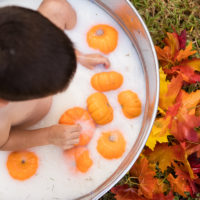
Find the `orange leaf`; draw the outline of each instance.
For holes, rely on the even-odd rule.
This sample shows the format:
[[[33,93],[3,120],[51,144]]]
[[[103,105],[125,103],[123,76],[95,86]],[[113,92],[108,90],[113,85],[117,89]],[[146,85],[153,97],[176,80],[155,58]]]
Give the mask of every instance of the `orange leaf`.
[[[176,99],[178,95],[181,90],[182,85],[183,81],[182,76],[180,75],[176,76],[178,77],[174,77],[168,85],[168,90],[166,94],[164,95],[162,99],[160,98],[162,101],[159,102],[159,106],[164,110],[168,110],[168,108],[174,104]]]
[[[191,190],[189,186],[188,185],[188,184],[184,178],[180,177],[175,178],[170,174],[169,173],[168,180],[170,183],[173,190],[173,191],[178,193],[184,197],[186,197],[186,194],[183,192],[190,192]]]
[[[190,42],[186,48],[184,50],[182,49],[179,51],[176,57],[176,60],[179,62],[183,60],[188,59],[188,57],[196,53],[198,51],[191,51],[192,49],[192,42]]]
[[[171,191],[169,194],[165,196],[163,193],[155,194],[154,195],[153,200],[173,200],[174,198],[173,194]]]
[[[187,172],[182,166],[182,168],[180,167],[176,164],[174,164],[175,168],[176,175],[177,177],[175,178],[170,174],[167,178],[170,183],[173,190],[183,196],[186,197],[186,194],[183,192],[190,192],[192,195],[192,190],[196,191],[195,185],[194,184],[190,178]]]
[[[150,168],[148,164],[148,160],[144,157],[143,158],[139,158],[133,166],[130,171],[131,176],[137,177],[139,182],[139,186],[138,193],[140,196],[143,195],[147,198],[151,199],[153,198],[153,194],[156,189],[157,181],[154,177],[155,176],[155,172]]]
[[[188,66],[192,68],[193,70],[200,71],[200,59],[196,58],[195,59],[187,60],[182,62],[181,65],[186,66]]]
[[[178,37],[176,33],[167,33],[168,38],[167,36],[164,40],[164,42],[169,46],[171,54],[173,57],[176,55],[180,48],[179,41]]]

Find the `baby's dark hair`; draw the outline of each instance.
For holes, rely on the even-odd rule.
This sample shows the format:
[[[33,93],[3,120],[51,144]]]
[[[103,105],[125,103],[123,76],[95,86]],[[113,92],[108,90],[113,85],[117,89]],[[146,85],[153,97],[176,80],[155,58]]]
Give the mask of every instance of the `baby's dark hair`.
[[[62,91],[67,87],[73,76],[76,70],[76,58],[73,45],[69,38],[65,35],[63,31],[58,28],[38,12],[23,8],[12,6],[8,7],[0,8],[0,98],[11,101],[18,101],[27,100],[45,97]]]

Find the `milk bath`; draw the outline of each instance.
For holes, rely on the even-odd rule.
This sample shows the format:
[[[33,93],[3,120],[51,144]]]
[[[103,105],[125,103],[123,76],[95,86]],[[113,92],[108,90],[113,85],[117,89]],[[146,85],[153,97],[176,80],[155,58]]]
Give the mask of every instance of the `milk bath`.
[[[93,137],[88,146],[93,163],[93,165],[87,173],[78,173],[73,171],[74,163],[69,160],[64,159],[63,152],[60,148],[52,145],[29,149],[36,153],[39,159],[39,166],[36,175],[25,181],[19,181],[12,179],[8,173],[6,163],[9,152],[0,152],[0,199],[13,200],[40,200],[61,199],[70,200],[86,194],[94,190],[108,178],[116,170],[127,154],[133,145],[139,133],[143,118],[145,102],[145,82],[143,72],[136,52],[128,38],[116,22],[102,10],[92,3],[87,0],[68,0],[75,9],[77,13],[77,25],[72,31],[64,31],[71,39],[77,49],[85,53],[100,53],[88,47],[86,40],[87,31],[94,25],[101,24],[107,24],[112,26],[117,29],[119,36],[118,45],[116,49],[107,56],[111,63],[111,67],[105,70],[102,66],[98,66],[93,70],[89,70],[78,64],[78,68],[74,78],[69,87],[65,92],[55,95],[53,101],[50,111],[45,118],[31,128],[32,129],[49,126],[58,123],[59,118],[67,109],[78,106],[86,109],[86,100],[89,95],[96,92],[90,84],[90,79],[95,73],[105,71],[116,71],[121,73],[124,78],[124,82],[122,86],[115,91],[104,93],[107,97],[114,111],[114,118],[112,122],[104,126],[97,126]],[[96,144],[101,132],[106,131],[116,129],[120,130],[127,142],[126,151],[120,159],[108,160],[104,159],[96,150]],[[117,99],[117,95],[123,90],[131,90],[137,93],[142,103],[142,114],[138,117],[134,119],[127,119],[123,114]],[[42,0],[0,0],[0,6],[11,5],[17,5],[33,9],[37,9]]]

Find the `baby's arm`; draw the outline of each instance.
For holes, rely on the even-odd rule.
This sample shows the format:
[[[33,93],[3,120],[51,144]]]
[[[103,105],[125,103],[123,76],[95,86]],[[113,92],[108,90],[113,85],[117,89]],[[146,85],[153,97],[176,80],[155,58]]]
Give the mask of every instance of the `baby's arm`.
[[[96,65],[101,64],[103,64],[105,68],[109,68],[110,64],[109,60],[105,57],[99,54],[84,54],[77,50],[76,51],[76,55],[78,62],[89,69],[93,69]]]
[[[65,150],[68,149],[72,148],[74,145],[79,143],[80,130],[80,126],[78,125],[66,126],[68,125],[54,125],[50,127],[43,128],[35,130],[23,130],[16,128],[12,128],[11,131],[8,125],[3,128],[2,129],[0,133],[0,150],[12,151],[21,150],[22,150],[33,147],[46,145],[51,144],[56,145],[60,147]]]
[[[77,20],[76,15],[76,13],[69,3],[65,0],[44,0],[42,4],[40,6],[38,10],[39,12],[47,18],[58,27],[62,29],[63,31],[66,29],[72,29],[75,25]],[[99,54],[84,54],[77,50],[76,49],[76,54],[78,62],[79,62],[84,66],[90,69],[93,69],[96,65],[101,64],[103,64],[107,69],[110,65],[110,64],[109,60],[105,57]]]

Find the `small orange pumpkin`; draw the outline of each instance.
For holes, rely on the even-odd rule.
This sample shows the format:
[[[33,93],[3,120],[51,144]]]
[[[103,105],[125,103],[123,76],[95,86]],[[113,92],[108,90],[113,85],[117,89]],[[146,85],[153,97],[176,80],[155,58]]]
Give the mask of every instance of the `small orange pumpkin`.
[[[64,154],[68,157],[75,159],[76,167],[77,170],[83,173],[86,173],[93,164],[93,162],[91,158],[90,159],[89,150],[85,147],[77,147],[73,148],[64,152]]]
[[[74,107],[66,111],[61,117],[59,121],[60,124],[68,124],[66,125],[80,124],[81,128],[80,140],[78,145],[79,145],[83,146],[88,144],[92,137],[94,133],[95,127],[95,125],[92,119],[87,111],[82,108],[78,107]]]
[[[124,115],[128,118],[133,118],[139,116],[141,113],[141,103],[140,99],[139,99],[137,94],[129,90],[128,90],[121,92],[118,96],[118,100],[121,105]]]
[[[111,52],[117,47],[118,41],[118,32],[112,27],[108,25],[104,24],[101,24],[94,26],[88,31],[87,35],[87,39],[88,45],[92,48],[97,49],[104,53],[105,54],[107,54]]]
[[[122,85],[123,81],[123,77],[120,73],[113,71],[109,72],[104,72],[98,73],[93,76],[91,80],[91,84],[93,88],[101,92],[107,91],[114,90],[118,88]]]
[[[117,130],[114,131],[104,132],[103,132],[98,141],[97,146],[97,150],[104,158],[109,159],[113,159],[120,158],[123,154],[125,151],[126,146],[126,142],[121,132]]]
[[[9,154],[7,162],[7,168],[9,173],[14,179],[21,180],[25,180],[29,178],[35,174],[37,170],[38,166],[38,157],[32,152],[25,151],[23,152],[13,152]]]
[[[87,100],[87,105],[88,111],[93,119],[97,124],[103,125],[108,123],[112,121],[113,119],[113,110],[108,101],[106,96],[103,94],[98,92],[89,96]]]

